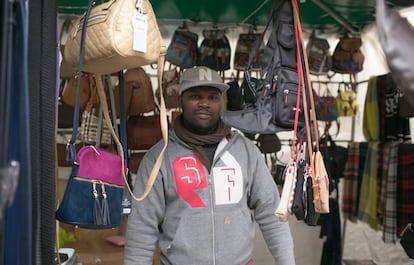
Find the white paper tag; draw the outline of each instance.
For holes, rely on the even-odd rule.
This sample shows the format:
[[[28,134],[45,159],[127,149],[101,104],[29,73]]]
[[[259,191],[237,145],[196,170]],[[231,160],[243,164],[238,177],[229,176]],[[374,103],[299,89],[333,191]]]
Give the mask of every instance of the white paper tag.
[[[147,34],[148,26],[147,19],[146,15],[139,13],[138,13],[133,16],[133,26],[134,30],[133,47],[134,50],[145,53],[147,50]]]

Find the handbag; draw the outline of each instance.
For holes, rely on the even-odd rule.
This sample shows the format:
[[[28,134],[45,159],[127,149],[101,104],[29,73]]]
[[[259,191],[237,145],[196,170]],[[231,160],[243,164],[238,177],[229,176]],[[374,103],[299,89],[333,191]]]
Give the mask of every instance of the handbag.
[[[103,112],[102,105],[98,101],[96,93],[96,83],[91,86],[91,95],[85,109],[82,114],[81,121],[81,125],[79,129],[79,135],[78,137],[81,142],[88,144],[92,144],[98,146],[109,146],[112,142],[111,134],[107,124],[103,122]]]
[[[72,167],[72,171],[67,184],[62,201],[56,213],[56,219],[64,223],[69,224],[88,229],[107,229],[116,227],[121,224],[122,208],[122,201],[125,182],[122,173],[122,161],[125,162],[121,157],[113,153],[91,146],[84,146],[79,151],[76,163]]]
[[[147,150],[149,149],[160,140],[162,139],[162,134],[160,126],[160,115],[152,115],[148,116],[140,115],[138,116],[130,116],[127,122],[127,143],[128,149],[137,150]]]
[[[278,152],[281,148],[281,143],[277,135],[275,134],[260,134],[257,140],[257,145],[262,153],[274,153]]]
[[[184,69],[193,67],[197,64],[198,54],[198,35],[195,33],[190,31],[184,26],[175,30],[172,37],[171,41],[167,49],[166,56],[166,60],[171,63]]]
[[[317,120],[322,121],[334,121],[338,120],[338,111],[335,97],[334,97],[330,95],[325,95],[327,96],[320,96],[318,99],[318,104],[315,105],[316,109],[317,116]]]
[[[162,40],[154,12],[149,0],[111,0],[92,7],[86,25],[86,32],[83,71],[104,74],[108,74],[149,64],[156,62],[161,52]],[[70,66],[76,68],[79,64],[80,54],[79,54],[83,23],[86,13],[75,21],[65,45],[63,60]]]
[[[341,37],[336,46],[334,51],[332,55],[332,66],[331,70],[337,73],[357,73],[363,70],[363,65],[365,57],[360,49],[362,45],[362,41],[360,37],[350,37],[346,35]]]
[[[337,95],[335,99],[338,112],[338,116],[354,116],[357,114],[359,107],[357,102],[357,98],[356,93],[352,90],[339,90]]]
[[[414,259],[414,228],[412,223],[409,223],[406,227],[401,234],[401,236],[400,243],[408,257],[412,259]]]
[[[155,102],[153,89],[151,81],[148,75],[145,70],[141,67],[125,70],[124,79],[124,87],[126,91],[132,90],[130,100],[129,107],[126,111],[127,116],[132,115],[139,115],[145,113],[151,112],[155,110]]]
[[[76,92],[77,86],[78,78],[80,78],[80,88],[79,105],[80,109],[84,109],[89,100],[91,96],[91,87],[95,81],[93,78],[92,74],[87,73],[83,72],[81,75],[77,74],[68,80],[62,91],[62,101],[70,106],[75,107]]]
[[[261,33],[256,33],[251,32],[247,33],[241,33],[237,41],[235,50],[233,68],[236,70],[243,71],[247,69],[249,65],[249,56],[256,41],[261,41]],[[251,66],[252,71],[260,71],[261,65],[263,58],[263,53],[264,51],[262,45],[261,46],[259,52],[255,55],[254,60]]]
[[[250,91],[254,96],[253,103],[245,102],[244,110],[234,111],[225,111],[223,114],[223,121],[229,125],[246,133],[257,133],[266,134],[292,130],[294,126],[296,117],[296,110],[302,109],[302,102],[298,96],[299,89],[298,82],[298,68],[296,52],[298,39],[295,36],[296,30],[293,24],[292,5],[290,1],[274,2],[269,20],[261,36],[261,41],[271,21],[273,21],[273,28],[264,52],[262,67],[263,77],[259,79],[251,77],[251,68],[253,60],[259,50],[260,41],[257,41],[250,55],[248,68],[245,70],[242,85],[243,91]],[[303,127],[303,111],[299,111],[298,126],[299,128]]]
[[[199,49],[199,53],[197,65],[200,66],[206,66],[217,71],[224,71],[230,69],[231,47],[228,39],[226,35],[224,30],[216,29],[205,29],[202,33],[204,38],[200,45]]]
[[[167,109],[173,109],[181,107],[180,97],[179,90],[180,84],[179,86],[180,74],[176,67],[173,67],[167,70],[164,70],[163,77],[162,85],[163,95],[165,103]],[[159,103],[160,101],[160,88],[157,88],[156,92],[156,96]]]
[[[327,75],[331,67],[332,61],[332,57],[329,51],[330,45],[327,39],[316,37],[315,32],[313,31],[306,46],[306,50],[308,58],[309,66],[310,73],[316,75]]]

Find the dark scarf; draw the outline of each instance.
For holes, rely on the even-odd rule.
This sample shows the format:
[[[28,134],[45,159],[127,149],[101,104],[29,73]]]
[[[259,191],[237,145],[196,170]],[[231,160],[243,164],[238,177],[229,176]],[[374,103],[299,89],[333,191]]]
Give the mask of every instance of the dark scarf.
[[[183,115],[179,115],[174,122],[174,130],[177,136],[191,147],[196,155],[200,158],[201,162],[210,170],[211,166],[211,162],[204,150],[202,146],[211,145],[216,145],[225,137],[230,134],[231,128],[225,124],[220,120],[214,130],[208,134],[197,134],[191,131],[184,126]]]

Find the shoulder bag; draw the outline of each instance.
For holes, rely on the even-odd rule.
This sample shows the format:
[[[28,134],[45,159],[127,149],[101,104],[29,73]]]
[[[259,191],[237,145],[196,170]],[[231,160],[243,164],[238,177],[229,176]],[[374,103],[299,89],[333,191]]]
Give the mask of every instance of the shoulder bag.
[[[83,70],[87,72],[104,74],[108,74],[149,64],[156,62],[160,54],[162,45],[162,40],[154,12],[149,0],[110,0],[92,8],[85,24],[87,28],[86,33]],[[66,42],[63,56],[63,60],[71,66],[76,67],[79,65],[79,53],[81,38],[81,34],[84,23],[85,13],[75,21]]]

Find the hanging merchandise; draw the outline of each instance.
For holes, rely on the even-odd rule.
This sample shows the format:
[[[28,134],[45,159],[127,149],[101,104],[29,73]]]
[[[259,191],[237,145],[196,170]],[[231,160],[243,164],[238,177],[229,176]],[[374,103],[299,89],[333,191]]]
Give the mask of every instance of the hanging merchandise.
[[[124,179],[122,176],[122,168],[121,157],[113,153],[90,146],[86,146],[81,148],[78,154],[76,163],[72,168],[72,172],[69,178],[63,198],[56,213],[57,220],[67,224],[75,225],[82,228],[93,229],[106,229],[115,227],[119,225],[121,221],[122,211],[122,200],[124,189]]]
[[[167,61],[183,69],[194,67],[197,63],[198,55],[198,35],[195,33],[188,30],[184,23],[184,26],[179,28],[174,31],[171,41],[168,47],[167,46],[166,59]]]
[[[238,81],[236,78],[232,78],[234,79],[230,81],[227,84],[229,85],[229,89],[226,91],[227,99],[226,109],[232,111],[242,110],[244,102],[243,99],[242,91]]]
[[[112,142],[110,131],[108,126],[103,120],[103,115],[102,104],[98,101],[96,89],[96,81],[94,77],[90,85],[91,95],[85,109],[82,114],[81,121],[81,125],[79,129],[79,135],[78,137],[81,142],[88,144],[92,144],[98,146],[109,146]]]
[[[330,46],[327,39],[317,37],[313,31],[308,41],[306,48],[308,59],[310,73],[316,75],[327,75],[331,68],[332,60],[331,54],[329,50]]]
[[[62,222],[83,228],[92,229],[106,229],[115,227],[120,225],[122,213],[122,202],[127,171],[123,148],[113,127],[108,108],[107,101],[101,77],[97,75],[96,79],[97,91],[103,112],[104,121],[116,143],[118,155],[91,145],[82,147],[76,157],[76,162],[72,167],[72,171],[67,184],[62,201],[59,206],[56,212],[56,219]]]
[[[400,243],[408,257],[409,257],[412,259],[414,259],[414,231],[413,222],[409,223],[402,233]]]
[[[281,150],[281,144],[280,140],[276,134],[260,134],[258,138],[257,139],[257,145],[262,153],[266,154],[267,153],[275,153]]]
[[[347,160],[348,148],[343,146],[337,145],[330,135],[326,134],[321,137],[319,144],[320,151],[323,156],[326,167],[331,185],[330,186],[330,193],[336,185],[334,184],[339,184],[339,179],[343,177],[343,173],[345,168],[346,160]]]
[[[335,98],[330,92],[329,88],[327,86],[324,93],[320,96],[318,96],[318,98],[317,102],[315,102],[316,111],[317,115],[317,120],[329,122],[338,120],[338,111]]]
[[[142,67],[139,67],[126,70],[124,74],[124,85],[125,91],[132,90],[132,94],[130,100],[129,107],[127,110],[127,116],[134,115],[139,115],[145,113],[151,112],[155,110],[155,102],[153,89],[152,84],[150,78],[146,72]]]
[[[254,78],[251,74],[253,60],[259,51],[260,41],[257,42],[250,55],[248,68],[244,73],[243,81],[241,86],[243,91],[250,91],[254,97],[251,103],[245,102],[243,110],[237,111],[225,111],[223,115],[223,121],[229,125],[238,129],[246,133],[256,133],[267,134],[282,131],[292,130],[294,126],[296,109],[302,110],[302,103],[298,96],[298,74],[297,67],[295,34],[293,25],[292,6],[290,1],[286,1],[274,2],[269,20],[261,36],[262,40],[271,20],[272,22],[272,29],[271,34],[264,50],[262,66],[262,79]],[[297,122],[299,128],[303,127],[303,111],[299,111],[300,116]]]
[[[359,107],[357,100],[357,96],[355,91],[350,88],[346,87],[344,88],[346,89],[338,89],[338,93],[335,99],[338,112],[338,116],[354,116],[357,114]]]
[[[127,143],[128,149],[137,150],[148,150],[162,138],[162,134],[161,129],[159,125],[160,119],[160,115],[151,115],[147,116],[141,115],[134,116],[130,116],[127,122]]]
[[[331,70],[337,73],[350,73],[354,74],[359,72],[363,70],[363,65],[365,58],[361,50],[362,42],[361,37],[351,37],[347,35],[341,37],[336,46],[334,51],[332,55],[332,66]]]
[[[63,60],[71,67],[77,67],[79,64],[79,53],[81,42],[81,33],[85,23],[87,29],[86,33],[85,44],[84,62],[83,69],[87,72],[104,74],[108,74],[149,64],[156,62],[163,48],[162,39],[150,1],[146,0],[139,0],[135,1],[127,0],[112,0],[95,6],[90,11],[87,22],[83,23],[86,14],[79,17],[74,23],[66,42],[63,56]]]
[[[206,66],[217,71],[224,71],[230,69],[231,47],[228,39],[225,34],[225,30],[219,29],[204,29],[203,32],[203,36],[204,38],[200,45],[199,50],[198,66]]]
[[[76,94],[77,84],[79,78],[80,80],[80,92],[79,107],[84,110],[90,98],[91,94],[91,89],[90,87],[94,81],[93,79],[93,75],[82,71],[82,74],[77,74],[69,79],[68,81],[62,82],[64,87],[62,89],[62,101],[66,104],[73,107],[75,106]]]
[[[236,44],[233,67],[236,70],[240,71],[244,71],[248,68],[249,56],[254,46],[256,41],[261,41],[260,49],[256,56],[255,56],[251,66],[251,71],[260,71],[263,58],[263,42],[261,38],[261,33],[248,32],[250,33],[241,33]]]
[[[165,102],[166,108],[169,109],[173,109],[181,107],[179,88],[180,73],[177,67],[170,65],[170,69],[164,70],[163,77],[162,85],[163,95]],[[158,102],[160,102],[160,88],[158,87],[155,93]]]
[[[400,91],[401,98],[400,102],[402,107],[403,117],[412,117],[414,114],[414,74],[412,70],[412,63],[414,60],[414,54],[412,51],[412,43],[414,43],[414,26],[396,10],[393,9],[387,5],[385,0],[376,0],[376,23],[378,31],[378,35],[381,46],[384,52],[387,63],[396,84]],[[395,2],[405,2],[403,1],[392,1]]]

